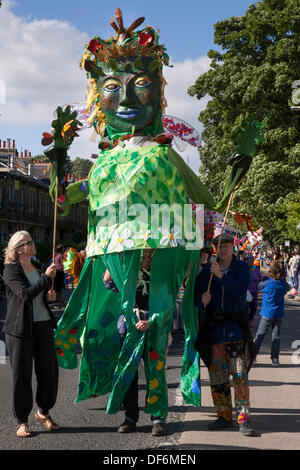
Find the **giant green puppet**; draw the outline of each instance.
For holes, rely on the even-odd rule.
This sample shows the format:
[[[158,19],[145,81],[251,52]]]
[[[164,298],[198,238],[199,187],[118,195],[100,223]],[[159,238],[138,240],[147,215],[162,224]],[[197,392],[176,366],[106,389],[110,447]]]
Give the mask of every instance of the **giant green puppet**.
[[[62,214],[67,214],[70,205],[89,198],[87,257],[78,284],[59,323],[56,335],[56,344],[60,367],[73,368],[78,366],[77,343],[82,345],[77,401],[84,400],[95,394],[110,394],[106,413],[115,413],[120,410],[124,396],[143,357],[147,386],[145,412],[165,419],[168,410],[167,389],[165,374],[165,357],[176,297],[187,272],[191,272],[182,304],[182,314],[185,330],[185,348],[183,357],[180,388],[186,404],[200,405],[200,378],[199,357],[193,345],[198,331],[193,302],[193,288],[201,245],[197,225],[189,212],[190,200],[209,209],[216,208],[213,198],[199,179],[172,148],[170,138],[163,133],[162,116],[165,107],[163,69],[169,60],[164,46],[159,44],[159,36],[150,26],[137,30],[145,18],[139,18],[129,28],[124,28],[121,11],[117,9],[116,22],[112,19],[111,24],[117,34],[108,40],[96,37],[86,46],[81,65],[86,70],[89,80],[87,99],[91,123],[101,137],[99,155],[86,180],[64,187],[63,169],[68,147],[77,131],[76,113],[58,108],[56,121],[52,122],[54,143],[45,153],[52,162],[52,178],[50,192],[54,194],[55,175],[59,182],[59,202]],[[154,249],[150,277],[149,309],[150,327],[146,334],[135,327],[137,320],[133,309],[138,275],[143,249]],[[222,204],[226,203],[227,197],[247,169],[250,157],[238,155],[232,171],[231,181]],[[125,315],[128,332],[121,351],[117,322],[121,314]],[[102,281],[103,272],[108,268],[118,288],[119,294],[107,290]]]

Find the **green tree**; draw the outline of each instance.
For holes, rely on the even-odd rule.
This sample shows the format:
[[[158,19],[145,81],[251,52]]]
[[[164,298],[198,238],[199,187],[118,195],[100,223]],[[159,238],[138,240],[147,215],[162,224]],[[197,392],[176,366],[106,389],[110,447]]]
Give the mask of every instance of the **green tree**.
[[[72,172],[75,177],[80,179],[85,178],[87,177],[91,168],[93,164],[91,161],[83,158],[76,157],[72,165]]]
[[[234,150],[237,132],[242,122],[252,117],[265,123],[264,135],[265,141],[260,145],[245,179],[234,197],[232,209],[253,214],[255,225],[264,227],[264,238],[275,244],[281,243],[291,233],[283,222],[287,220],[286,205],[300,187],[300,131],[299,114],[291,112],[292,84],[300,78],[300,9],[298,0],[263,0],[251,5],[244,16],[231,18],[218,22],[215,26],[214,42],[222,47],[222,51],[210,50],[207,55],[211,58],[211,69],[199,77],[194,85],[189,88],[189,94],[200,99],[209,94],[210,100],[205,110],[200,113],[199,119],[204,125],[202,136],[205,145],[199,150],[201,163],[200,175],[217,200],[221,197],[227,175],[230,170],[226,162]]]
[[[293,240],[296,242],[300,242],[300,230],[296,227],[300,225],[300,189],[295,193],[290,195],[283,201],[280,200],[279,203],[282,203],[282,208],[278,207],[277,211],[279,215],[276,225],[278,229],[285,233],[288,236],[285,238]],[[284,213],[285,217],[282,217]]]

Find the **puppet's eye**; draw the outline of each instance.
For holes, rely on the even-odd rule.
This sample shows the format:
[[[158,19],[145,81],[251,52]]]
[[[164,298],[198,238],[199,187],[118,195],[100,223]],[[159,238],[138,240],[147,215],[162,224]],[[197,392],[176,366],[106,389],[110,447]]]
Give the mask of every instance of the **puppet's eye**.
[[[135,82],[135,84],[136,86],[141,88],[146,86],[150,84],[151,82],[150,80],[144,77],[139,77]]]
[[[105,83],[104,89],[105,91],[114,92],[120,89],[120,84],[118,82],[114,81],[109,81]]]

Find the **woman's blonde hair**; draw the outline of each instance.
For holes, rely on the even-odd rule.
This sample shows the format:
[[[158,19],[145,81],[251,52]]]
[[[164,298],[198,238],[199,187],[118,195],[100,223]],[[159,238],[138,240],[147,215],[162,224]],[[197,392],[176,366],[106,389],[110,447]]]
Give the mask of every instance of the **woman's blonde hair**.
[[[25,237],[29,236],[30,238],[30,234],[26,231],[18,231],[12,235],[5,250],[4,249],[5,259],[4,264],[6,265],[12,263],[10,262],[15,261],[18,259],[18,255],[16,252],[16,250],[23,241]]]

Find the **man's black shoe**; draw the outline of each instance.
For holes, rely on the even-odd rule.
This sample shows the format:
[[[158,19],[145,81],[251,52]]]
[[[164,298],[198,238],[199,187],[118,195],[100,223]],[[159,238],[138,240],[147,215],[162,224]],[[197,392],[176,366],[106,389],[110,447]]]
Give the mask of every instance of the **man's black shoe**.
[[[125,420],[124,423],[121,424],[118,429],[118,433],[130,433],[136,431],[136,423],[132,422],[128,420]]]
[[[249,425],[248,421],[245,421],[239,424],[239,430],[243,435],[248,436],[255,436],[255,432],[253,428]]]
[[[233,427],[233,423],[234,422],[225,420],[223,417],[219,417],[217,420],[212,423],[208,424],[208,429],[212,431],[222,430],[225,429],[231,428]]]
[[[165,423],[160,422],[153,425],[152,431],[152,435],[155,436],[164,436],[165,434]]]

